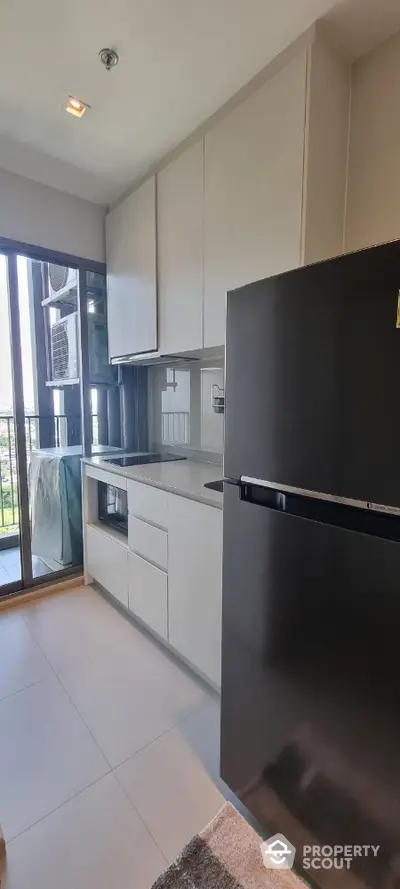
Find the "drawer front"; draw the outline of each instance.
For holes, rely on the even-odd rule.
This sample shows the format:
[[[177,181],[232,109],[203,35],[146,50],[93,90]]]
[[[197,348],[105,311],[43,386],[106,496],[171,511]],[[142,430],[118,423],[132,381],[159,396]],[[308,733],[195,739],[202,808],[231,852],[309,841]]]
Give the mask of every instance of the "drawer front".
[[[138,518],[141,518],[153,524],[162,528],[167,528],[167,496],[166,492],[153,487],[136,482],[128,479],[128,506],[129,514]]]
[[[128,533],[129,549],[133,552],[143,557],[166,571],[168,568],[168,537],[167,532],[133,516],[129,516],[128,523]]]
[[[125,606],[128,606],[128,550],[106,534],[90,526],[86,526],[86,556],[88,573]]]
[[[151,564],[132,552],[128,552],[129,580],[129,610],[163,638],[167,640],[168,610],[168,585],[166,573]]]

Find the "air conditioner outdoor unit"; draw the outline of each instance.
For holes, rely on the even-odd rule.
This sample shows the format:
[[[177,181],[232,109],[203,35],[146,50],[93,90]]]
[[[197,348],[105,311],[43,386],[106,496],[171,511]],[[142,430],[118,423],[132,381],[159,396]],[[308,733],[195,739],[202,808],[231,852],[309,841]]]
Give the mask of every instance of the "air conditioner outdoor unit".
[[[49,263],[48,268],[49,290],[49,295],[53,297],[61,297],[67,294],[72,290],[76,290],[78,282],[78,270],[51,263]]]
[[[77,291],[78,283],[78,270],[58,265],[53,263],[49,263],[48,270],[49,296],[55,299],[61,299],[67,295],[71,291]],[[104,278],[98,273],[90,271],[85,271],[85,286],[90,291],[94,290],[101,292],[104,286]]]
[[[78,312],[73,312],[51,326],[51,368],[53,381],[61,381],[77,379],[79,375],[78,352]]]

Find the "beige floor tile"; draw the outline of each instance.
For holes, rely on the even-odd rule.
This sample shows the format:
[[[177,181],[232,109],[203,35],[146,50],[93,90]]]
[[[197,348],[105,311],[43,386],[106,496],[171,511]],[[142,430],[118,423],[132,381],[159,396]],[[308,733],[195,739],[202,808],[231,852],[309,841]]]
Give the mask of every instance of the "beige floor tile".
[[[89,587],[82,587],[39,600],[23,610],[23,617],[30,631],[57,672],[69,666],[89,659],[111,644],[131,639],[131,626],[128,620],[122,615],[96,591]]]
[[[111,765],[115,767],[161,734],[186,717],[204,696],[203,688],[151,641],[131,625],[131,644],[115,645],[100,656],[85,663],[62,672],[59,677]]]
[[[0,817],[6,840],[10,839],[56,808],[84,788],[106,774],[109,769],[108,765],[57,679],[53,677],[4,699],[0,703]]]
[[[9,611],[0,612],[0,698],[4,697],[29,686],[44,678],[53,676],[53,672],[43,654],[28,630],[21,615],[13,609]]]
[[[200,831],[216,814],[224,803],[224,799],[213,783],[201,761],[182,733],[181,728],[177,726],[127,761],[116,770],[116,775],[150,830],[156,841],[168,859],[172,861],[194,834]]]
[[[160,851],[136,813],[113,775],[108,775],[53,813],[9,844],[7,859],[7,870],[1,889],[111,889],[147,889],[167,865]]]

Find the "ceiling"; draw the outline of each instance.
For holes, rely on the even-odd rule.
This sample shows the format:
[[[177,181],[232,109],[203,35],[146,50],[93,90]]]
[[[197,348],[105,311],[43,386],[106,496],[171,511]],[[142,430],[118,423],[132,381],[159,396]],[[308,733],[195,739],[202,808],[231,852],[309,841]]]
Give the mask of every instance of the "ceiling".
[[[400,27],[400,0],[208,0],[68,0],[0,0],[0,166],[74,194],[105,204],[112,202],[153,165],[191,133],[283,49],[315,21],[326,14],[333,34],[347,55],[354,58]],[[62,110],[69,93],[92,105],[81,121]],[[119,66],[108,74],[100,63],[97,54],[103,46],[113,46],[121,56]]]
[[[354,60],[367,53],[380,43],[400,30],[400,0],[343,0],[339,3],[334,5],[324,18],[331,31],[333,39],[345,57]]]

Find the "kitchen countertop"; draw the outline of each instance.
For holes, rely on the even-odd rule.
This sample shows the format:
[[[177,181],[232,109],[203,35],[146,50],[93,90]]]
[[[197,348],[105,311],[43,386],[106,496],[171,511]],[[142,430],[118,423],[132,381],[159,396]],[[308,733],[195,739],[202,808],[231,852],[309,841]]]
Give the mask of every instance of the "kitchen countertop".
[[[186,459],[182,460],[139,465],[128,467],[122,467],[114,465],[98,457],[94,459],[85,458],[83,462],[87,464],[163,490],[215,507],[222,509],[224,496],[220,493],[203,487],[205,482],[216,481],[223,478],[223,467],[219,465],[198,462]]]

